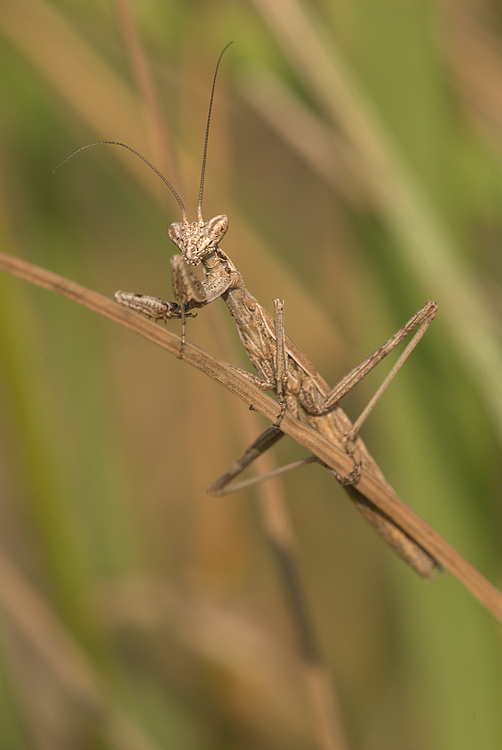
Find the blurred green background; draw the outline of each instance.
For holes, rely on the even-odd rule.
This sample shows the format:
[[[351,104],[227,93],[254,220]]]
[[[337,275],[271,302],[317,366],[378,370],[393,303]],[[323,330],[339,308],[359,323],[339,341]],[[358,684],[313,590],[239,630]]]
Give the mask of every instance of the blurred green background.
[[[495,0],[382,0],[213,2],[0,0],[0,225],[2,250],[48,268],[111,297],[117,288],[170,298],[168,224],[180,217],[176,202],[156,176],[130,154],[109,146],[85,151],[52,175],[53,167],[82,144],[102,139],[124,141],[153,161],[174,184],[194,218],[208,98],[218,53],[233,39],[219,71],[209,148],[203,217],[226,212],[231,225],[224,245],[254,295],[270,310],[272,297],[285,298],[286,329],[333,384],[432,298],[440,305],[438,318],[363,428],[362,436],[399,496],[500,587],[501,567],[502,318],[502,8]],[[0,274],[0,592],[1,598],[0,719],[2,748],[300,749],[318,747],[281,582],[263,534],[256,490],[215,501],[204,490],[265,426],[229,393],[153,345],[65,300]],[[343,749],[426,750],[500,747],[502,693],[500,627],[450,575],[426,585],[391,554],[355,512],[334,479],[313,465],[284,478],[284,493],[296,532],[302,582],[319,645],[336,690]],[[246,367],[245,357],[223,303],[216,302],[189,322],[188,338],[223,359]],[[356,417],[389,367],[384,364],[344,400],[349,416]],[[304,454],[286,439],[277,449],[277,464]],[[144,60],[155,83],[150,90]]]

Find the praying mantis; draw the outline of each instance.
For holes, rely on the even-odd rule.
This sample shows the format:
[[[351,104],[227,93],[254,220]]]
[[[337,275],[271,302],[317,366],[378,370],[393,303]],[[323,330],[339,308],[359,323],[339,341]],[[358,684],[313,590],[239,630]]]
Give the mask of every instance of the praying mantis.
[[[388,486],[379,468],[359,436],[359,429],[379,398],[422,337],[436,315],[437,305],[433,302],[426,303],[400,330],[331,389],[306,355],[285,332],[283,318],[284,301],[275,299],[273,318],[246,288],[242,276],[220,244],[228,228],[228,217],[222,213],[205,222],[201,216],[209,132],[217,73],[225,47],[218,60],[213,79],[206,127],[196,221],[189,222],[184,203],[170,182],[144,157],[128,145],[114,141],[98,142],[123,147],[142,159],[165,183],[176,199],[181,209],[182,220],[169,226],[169,237],[181,252],[171,258],[172,283],[175,302],[141,294],[117,291],[114,297],[119,304],[145,314],[156,321],[182,320],[181,359],[185,340],[186,318],[193,316],[195,310],[222,298],[235,321],[241,340],[258,375],[237,368],[246,379],[260,388],[275,391],[281,408],[277,422],[264,431],[229,469],[208,486],[208,491],[214,495],[223,495],[256,481],[232,482],[255,458],[272,446],[284,435],[279,425],[286,411],[319,432],[350,456],[354,468],[345,476],[330,469],[361,513],[385,542],[423,578],[432,578],[434,569],[440,567],[432,555],[379,509],[370,496],[359,491],[357,485],[362,472],[370,472],[382,483]],[[353,425],[339,404],[340,399],[405,338],[414,332],[413,337],[358,419]],[[324,463],[315,455],[282,468],[278,472],[310,462]],[[197,266],[202,266],[203,278],[199,279],[191,269]],[[98,144],[92,143],[77,150],[65,160],[82,150]]]

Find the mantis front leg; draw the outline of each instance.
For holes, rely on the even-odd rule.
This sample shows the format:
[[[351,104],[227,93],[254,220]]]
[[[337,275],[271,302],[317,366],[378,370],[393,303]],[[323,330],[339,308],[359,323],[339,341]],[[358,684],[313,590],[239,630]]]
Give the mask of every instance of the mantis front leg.
[[[232,280],[229,276],[206,276],[202,281],[198,279],[181,255],[176,255],[171,258],[171,272],[173,292],[177,302],[170,302],[153,296],[119,291],[115,292],[115,299],[119,304],[142,313],[155,320],[161,320],[182,319],[182,328],[180,358],[182,358],[185,339],[185,321],[187,317],[195,317],[192,311],[205,306],[224,293],[228,288]]]

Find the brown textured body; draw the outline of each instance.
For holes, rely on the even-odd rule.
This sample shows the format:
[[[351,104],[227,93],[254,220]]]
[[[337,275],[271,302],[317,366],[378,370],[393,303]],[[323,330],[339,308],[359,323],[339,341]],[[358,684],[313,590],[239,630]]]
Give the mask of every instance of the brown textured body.
[[[312,413],[322,409],[323,402],[331,389],[305,354],[290,338],[286,335],[287,371],[287,383],[285,395],[288,410],[297,418],[323,434],[326,438],[343,450],[345,437],[351,430],[352,422],[338,404],[325,414]],[[275,327],[273,319],[243,285],[222,295],[236,323],[241,339],[251,361],[263,381],[273,380],[276,369]],[[423,578],[432,578],[433,571],[437,564],[433,557],[384,514],[353,485],[344,485],[345,490],[358,509],[387,544]],[[392,492],[392,489],[361,439],[356,437],[357,454],[363,470],[371,473]]]

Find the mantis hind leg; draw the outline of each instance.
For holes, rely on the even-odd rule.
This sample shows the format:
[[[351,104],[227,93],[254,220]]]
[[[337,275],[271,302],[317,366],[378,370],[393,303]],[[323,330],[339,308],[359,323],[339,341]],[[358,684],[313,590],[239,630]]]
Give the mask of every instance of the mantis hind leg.
[[[275,426],[271,426],[260,435],[231,467],[210,484],[207,488],[208,493],[214,496],[223,496],[254,485],[271,478],[280,475],[304,465],[316,462],[327,466],[314,455],[304,458],[260,475],[238,482],[231,481],[245,470],[250,464],[278,441],[285,434]]]

